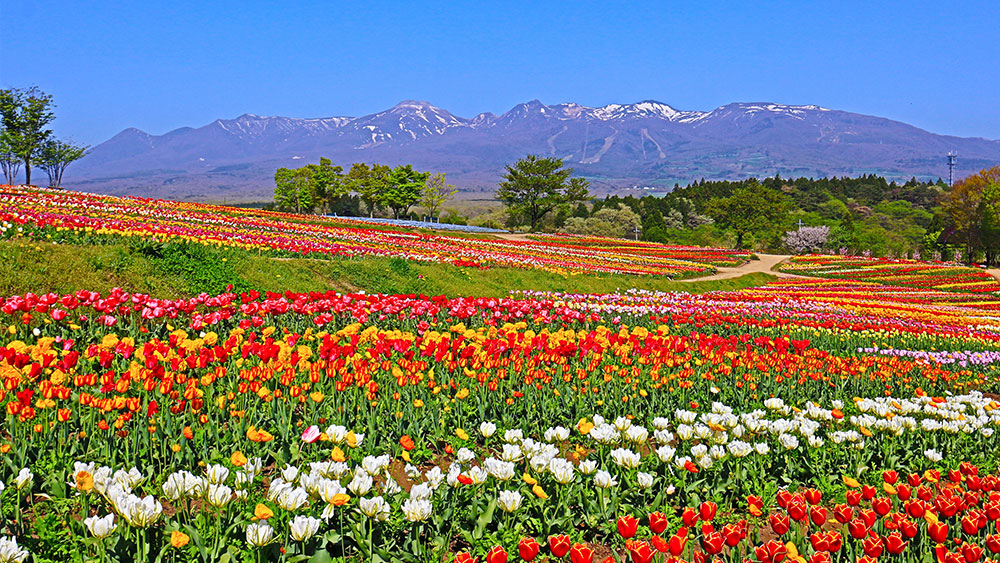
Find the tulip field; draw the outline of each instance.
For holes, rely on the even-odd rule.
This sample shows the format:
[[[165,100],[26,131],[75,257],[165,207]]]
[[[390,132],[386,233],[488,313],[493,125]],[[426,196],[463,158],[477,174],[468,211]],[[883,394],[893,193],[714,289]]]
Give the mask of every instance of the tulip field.
[[[584,239],[588,244],[548,241],[541,242],[422,233],[340,219],[138,198],[122,198],[46,189],[0,186],[0,222],[3,235],[31,233],[38,239],[67,244],[108,244],[132,238],[157,242],[185,242],[279,256],[321,259],[367,256],[383,256],[477,268],[502,267],[531,268],[568,274],[593,273],[647,275],[681,278],[713,272],[713,265],[732,265],[750,258],[747,251],[668,246],[646,243],[631,245],[614,244],[610,239]]]
[[[1000,549],[1000,296],[988,289],[911,281],[913,268],[945,268],[932,264],[870,271],[860,259],[808,256],[785,265],[801,275],[752,288],[698,294],[627,289],[607,294],[565,294],[539,288],[499,298],[352,293],[234,291],[171,299],[124,291],[12,294],[0,298],[0,407],[0,561],[401,562],[942,563],[990,562]],[[598,264],[636,275],[668,275],[681,263],[707,269],[743,259],[736,253],[584,238],[544,237],[525,242],[466,239],[338,225],[332,221],[218,207],[6,188],[0,198],[0,214],[8,236],[92,244],[123,237],[241,246],[241,251],[318,254],[395,253],[417,260],[469,260],[486,267],[589,268]]]

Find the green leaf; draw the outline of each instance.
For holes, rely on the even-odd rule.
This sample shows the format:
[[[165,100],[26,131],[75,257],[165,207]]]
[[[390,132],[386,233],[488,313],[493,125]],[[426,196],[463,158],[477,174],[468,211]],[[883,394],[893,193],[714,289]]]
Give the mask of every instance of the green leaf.
[[[496,499],[492,499],[477,520],[477,524],[473,534],[474,539],[479,540],[482,536],[488,524],[492,521],[494,513],[496,509]]]

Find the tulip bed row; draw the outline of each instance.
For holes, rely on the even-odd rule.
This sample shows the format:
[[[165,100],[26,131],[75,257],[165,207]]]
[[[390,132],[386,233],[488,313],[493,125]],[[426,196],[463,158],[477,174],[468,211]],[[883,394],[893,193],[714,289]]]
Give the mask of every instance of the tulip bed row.
[[[18,560],[27,548],[40,560],[289,560],[503,560],[516,554],[541,558],[663,560],[839,561],[860,557],[975,563],[976,547],[995,545],[965,531],[946,542],[930,541],[932,519],[957,532],[967,511],[990,511],[997,479],[998,373],[993,363],[949,359],[990,357],[1000,349],[1000,325],[991,296],[841,280],[795,280],[745,290],[694,295],[635,291],[606,295],[522,294],[503,299],[316,293],[203,295],[187,300],[165,300],[122,291],[13,296],[0,301],[0,371],[2,511],[9,539],[0,540],[0,560]],[[853,507],[847,525],[865,526],[865,538],[824,519],[841,504]],[[883,468],[914,476],[915,484],[873,488]],[[705,514],[698,529],[684,507],[714,506],[722,506],[721,516]],[[796,493],[813,488],[803,522]],[[962,509],[949,509],[938,498],[961,498]],[[907,510],[916,499],[927,504],[921,516]],[[870,509],[852,501],[857,490]],[[650,530],[631,532],[638,520]],[[782,513],[792,521],[781,533]]]
[[[794,257],[778,269],[784,272],[818,277],[853,280],[904,286],[919,289],[933,289],[966,293],[1000,293],[1000,282],[984,270],[948,263],[933,263],[914,260],[833,255],[808,255]]]
[[[643,241],[632,241],[625,239],[615,239],[603,237],[582,236],[563,234],[554,235],[530,235],[531,240],[562,245],[571,248],[614,248],[618,251],[630,254],[637,253],[668,258],[686,260],[718,266],[736,266],[746,262],[752,256],[749,250],[740,251],[731,249],[707,248],[661,244]]]
[[[593,273],[688,277],[713,272],[712,264],[732,264],[747,260],[747,252],[718,249],[700,249],[652,244],[624,245],[610,239],[586,239],[578,245],[574,238],[542,242],[427,234],[326,217],[307,216],[198,204],[136,198],[123,198],[72,192],[0,185],[0,233],[7,236],[21,235],[59,243],[100,244],[124,239],[194,243],[268,253],[280,256],[301,256],[313,258],[383,256],[459,265],[463,267],[502,267],[533,268],[566,274]]]

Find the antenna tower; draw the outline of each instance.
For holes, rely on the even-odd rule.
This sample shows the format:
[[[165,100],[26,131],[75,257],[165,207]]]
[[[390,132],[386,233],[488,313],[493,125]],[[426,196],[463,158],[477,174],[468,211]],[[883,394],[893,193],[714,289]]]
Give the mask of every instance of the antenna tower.
[[[950,151],[947,156],[948,161],[949,173],[949,187],[953,187],[953,170],[957,162],[957,153],[952,152]]]

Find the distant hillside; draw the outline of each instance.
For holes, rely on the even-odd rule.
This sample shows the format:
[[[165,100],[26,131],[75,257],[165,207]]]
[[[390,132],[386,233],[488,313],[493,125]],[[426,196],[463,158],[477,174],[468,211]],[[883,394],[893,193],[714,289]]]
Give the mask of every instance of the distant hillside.
[[[190,200],[227,200],[231,202],[270,199],[276,167],[297,166],[326,156],[341,164],[356,162],[412,163],[420,169],[448,172],[449,180],[467,191],[492,192],[504,165],[530,153],[560,157],[592,182],[597,193],[614,192],[623,187],[646,186],[661,189],[699,179],[739,179],[772,175],[820,177],[874,173],[892,179],[947,177],[946,153],[958,152],[958,177],[1000,163],[1000,141],[937,135],[900,122],[814,106],[795,106],[767,103],[733,103],[708,112],[678,110],[657,101],[593,108],[570,103],[549,106],[536,100],[519,105],[499,116],[487,112],[466,120],[425,102],[405,101],[385,111],[366,116],[310,119],[245,115],[195,128],[185,127],[157,136],[130,127],[92,150],[88,156],[67,170],[67,187],[105,193],[143,195]]]

